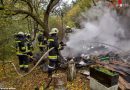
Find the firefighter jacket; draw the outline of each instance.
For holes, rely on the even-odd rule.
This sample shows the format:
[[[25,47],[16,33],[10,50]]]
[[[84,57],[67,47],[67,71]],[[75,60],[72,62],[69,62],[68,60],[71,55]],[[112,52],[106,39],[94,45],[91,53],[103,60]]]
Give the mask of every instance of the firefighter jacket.
[[[27,47],[28,49],[26,41],[24,37],[21,38],[16,40],[16,54],[19,55],[27,55]]]
[[[26,48],[27,55],[28,55],[32,58],[33,57],[33,53],[34,47],[33,49],[32,41],[31,40],[27,40],[26,44],[27,42],[27,50]]]
[[[43,35],[45,34],[39,33],[38,37],[39,47],[46,47],[47,41],[46,37]]]
[[[31,40],[27,40],[27,52],[32,52],[33,51],[33,47],[32,42]]]
[[[65,33],[72,33],[73,32],[71,28],[67,28],[65,31]]]
[[[48,49],[50,49],[54,47],[54,49],[53,50],[49,52],[49,59],[57,59],[57,58],[59,54],[59,48],[58,37],[55,35],[51,35],[48,40]]]

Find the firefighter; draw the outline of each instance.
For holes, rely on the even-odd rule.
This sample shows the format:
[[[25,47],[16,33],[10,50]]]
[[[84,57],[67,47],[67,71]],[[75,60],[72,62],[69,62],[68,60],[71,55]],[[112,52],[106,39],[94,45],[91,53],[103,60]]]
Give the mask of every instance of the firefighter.
[[[67,26],[66,25],[65,36],[65,37],[68,42],[69,38],[70,33],[72,33],[72,31],[71,27]]]
[[[27,54],[29,57],[29,59],[30,63],[33,59],[32,60],[33,56],[33,51],[34,49],[32,43],[31,37],[30,33],[27,33],[26,35],[27,47]]]
[[[64,49],[62,48],[63,44],[64,43],[60,44],[58,42],[58,36],[57,35],[59,31],[57,28],[52,28],[51,32],[50,33],[49,32],[50,36],[48,39],[48,49],[55,48],[49,52],[49,57],[48,55],[49,60],[48,71],[48,77],[52,76],[52,72],[58,68],[58,62],[59,50]]]
[[[17,36],[16,43],[16,53],[18,57],[19,61],[19,66],[21,71],[29,72],[28,71],[28,61],[27,50],[26,37],[23,32],[19,32]]]
[[[72,30],[70,26],[66,26],[66,33],[72,33]]]
[[[47,40],[45,36],[44,35],[43,31],[39,31],[38,37],[39,47],[40,51],[43,52],[46,50],[47,46]]]

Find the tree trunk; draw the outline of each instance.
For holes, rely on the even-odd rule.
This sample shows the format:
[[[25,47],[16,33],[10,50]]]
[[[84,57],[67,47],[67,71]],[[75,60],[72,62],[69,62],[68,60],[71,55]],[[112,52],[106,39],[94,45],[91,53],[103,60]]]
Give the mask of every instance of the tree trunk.
[[[96,2],[93,0],[92,0],[94,5],[95,6],[96,6]]]
[[[76,72],[75,63],[73,59],[71,59],[68,63],[67,75],[67,79],[70,81],[73,81],[76,77]]]
[[[50,0],[50,1],[45,12],[44,17],[44,27],[45,31],[44,29],[45,33],[45,36],[48,36],[49,31],[48,20],[49,22],[49,17],[50,13],[53,8],[60,0]]]
[[[45,36],[48,36],[49,30],[48,22],[49,20],[49,12],[47,10],[46,13],[44,15],[44,23],[45,27],[44,30]]]

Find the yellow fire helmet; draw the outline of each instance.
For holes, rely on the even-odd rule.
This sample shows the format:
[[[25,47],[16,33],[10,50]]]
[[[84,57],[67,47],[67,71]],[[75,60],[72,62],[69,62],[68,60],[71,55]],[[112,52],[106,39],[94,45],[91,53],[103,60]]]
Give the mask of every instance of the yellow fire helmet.
[[[70,27],[71,26],[66,26],[66,29],[69,29]]]

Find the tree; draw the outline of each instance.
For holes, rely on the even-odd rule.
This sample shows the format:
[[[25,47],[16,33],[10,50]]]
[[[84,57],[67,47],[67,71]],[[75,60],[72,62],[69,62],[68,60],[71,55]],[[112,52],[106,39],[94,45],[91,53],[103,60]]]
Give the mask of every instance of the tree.
[[[73,6],[66,14],[64,19],[65,19],[66,24],[72,27],[76,26],[79,27],[81,26],[79,24],[80,20],[78,20],[79,15],[81,15],[81,13],[86,11],[87,9],[91,7],[92,0],[76,0],[76,2]]]
[[[10,11],[12,12],[7,14],[10,15],[16,15],[20,14],[27,15],[24,17],[28,18],[26,17],[31,17],[34,21],[44,29],[46,36],[48,36],[48,30],[49,32],[48,24],[49,16],[52,9],[58,4],[60,0],[48,0],[50,1],[46,0],[3,0],[5,1],[1,0],[2,1],[3,1],[4,8],[1,10]]]
[[[3,0],[0,0],[0,10],[4,9],[3,8]]]

